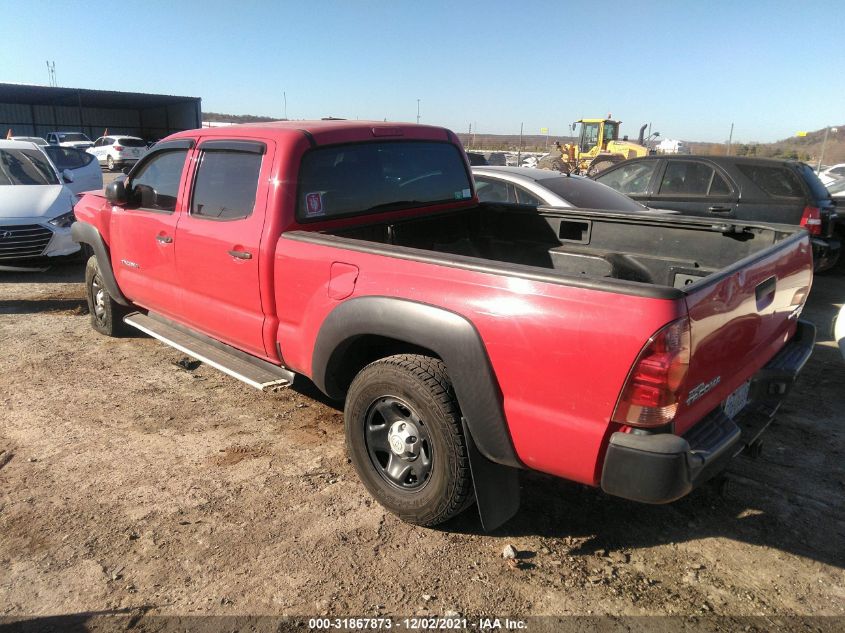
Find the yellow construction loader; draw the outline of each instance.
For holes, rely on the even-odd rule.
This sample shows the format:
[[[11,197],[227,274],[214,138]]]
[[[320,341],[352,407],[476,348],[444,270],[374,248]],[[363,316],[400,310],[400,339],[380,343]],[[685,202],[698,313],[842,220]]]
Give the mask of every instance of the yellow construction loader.
[[[640,128],[637,144],[627,140],[627,136],[619,141],[619,129],[621,121],[613,120],[609,114],[607,119],[582,119],[572,124],[572,132],[580,123],[580,131],[577,143],[565,144],[555,143],[555,149],[539,160],[538,167],[567,173],[584,174],[592,177],[612,165],[624,160],[647,155],[649,151],[644,143],[644,135],[647,124]]]

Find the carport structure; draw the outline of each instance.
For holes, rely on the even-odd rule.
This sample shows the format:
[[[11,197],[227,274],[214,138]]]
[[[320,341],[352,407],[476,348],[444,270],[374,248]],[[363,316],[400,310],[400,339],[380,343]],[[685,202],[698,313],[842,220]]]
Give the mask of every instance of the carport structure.
[[[201,127],[201,98],[191,97],[43,86],[0,83],[0,138],[4,137],[9,129],[17,136],[43,136],[52,131],[70,131],[83,132],[93,140],[103,135],[105,130],[110,134],[123,134],[136,136],[152,142],[178,131]]]

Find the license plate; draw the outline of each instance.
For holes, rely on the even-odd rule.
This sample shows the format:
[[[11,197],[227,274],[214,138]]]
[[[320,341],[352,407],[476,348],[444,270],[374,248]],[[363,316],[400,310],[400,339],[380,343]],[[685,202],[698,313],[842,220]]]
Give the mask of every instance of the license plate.
[[[138,150],[133,150],[132,153],[134,156],[138,156]]]
[[[742,385],[729,396],[728,397],[723,404],[723,409],[728,417],[733,418],[741,412],[745,407],[748,401],[748,397],[750,388],[750,381],[747,381]]]

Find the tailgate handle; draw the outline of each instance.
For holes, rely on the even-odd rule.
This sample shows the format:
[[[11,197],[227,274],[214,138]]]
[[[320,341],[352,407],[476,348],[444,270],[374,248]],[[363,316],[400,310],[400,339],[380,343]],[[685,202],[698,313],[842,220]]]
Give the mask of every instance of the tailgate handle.
[[[771,304],[774,298],[776,289],[776,276],[773,276],[758,284],[755,289],[757,310],[759,311]]]

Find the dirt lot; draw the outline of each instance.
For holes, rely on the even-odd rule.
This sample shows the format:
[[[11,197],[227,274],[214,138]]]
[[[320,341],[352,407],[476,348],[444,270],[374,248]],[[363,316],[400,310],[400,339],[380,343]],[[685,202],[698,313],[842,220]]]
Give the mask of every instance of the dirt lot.
[[[472,510],[437,530],[408,526],[382,510],[366,494],[345,457],[341,413],[306,384],[278,394],[262,394],[204,365],[191,370],[177,364],[185,356],[149,338],[108,339],[92,332],[84,304],[81,265],[35,274],[0,273],[0,570],[0,615],[24,617],[126,610],[154,614],[404,615],[457,613],[520,616],[543,614],[720,614],[734,616],[843,615],[845,611],[845,482],[842,421],[845,408],[845,365],[830,340],[830,317],[845,298],[845,274],[817,277],[806,315],[820,327],[820,342],[801,379],[767,435],[766,451],[758,461],[742,457],[731,466],[725,490],[713,483],[671,506],[648,507],[605,496],[596,490],[533,474],[523,476],[523,507],[518,516],[495,534],[484,534]],[[507,543],[519,550],[518,565],[508,564],[500,554]]]

